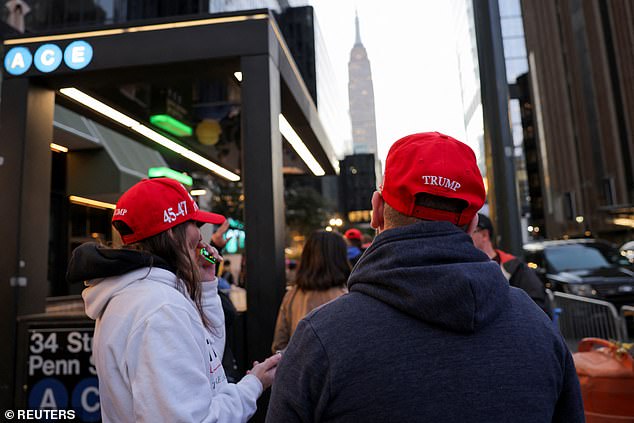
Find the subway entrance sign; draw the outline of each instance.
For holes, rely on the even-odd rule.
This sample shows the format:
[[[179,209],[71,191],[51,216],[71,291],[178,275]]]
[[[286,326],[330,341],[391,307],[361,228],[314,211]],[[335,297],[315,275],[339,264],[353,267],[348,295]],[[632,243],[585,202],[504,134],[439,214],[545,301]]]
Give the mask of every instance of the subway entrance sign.
[[[33,51],[28,46],[18,46],[10,48],[5,56],[4,63],[5,71],[11,75],[17,76],[26,73],[34,63],[36,69],[43,73],[48,73],[56,70],[63,61],[69,69],[76,70],[83,69],[91,62],[93,54],[92,46],[88,43],[82,40],[76,40],[65,46],[64,51],[56,44],[51,43],[42,45]]]
[[[92,341],[95,323],[85,318],[48,316],[38,315],[24,317],[19,323],[18,344],[18,368],[23,373],[17,375],[16,392],[16,404],[20,409],[37,410],[64,410],[66,414],[71,412],[76,416],[74,421],[89,422],[101,421],[101,414],[97,375],[92,356]]]

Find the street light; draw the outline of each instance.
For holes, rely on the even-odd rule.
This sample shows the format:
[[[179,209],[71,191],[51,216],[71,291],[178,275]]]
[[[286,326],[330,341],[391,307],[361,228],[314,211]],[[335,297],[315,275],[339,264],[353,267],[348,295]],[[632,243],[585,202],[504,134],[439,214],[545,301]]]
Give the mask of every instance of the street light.
[[[343,224],[343,220],[340,218],[334,217],[329,220],[329,225],[332,227],[341,227]]]

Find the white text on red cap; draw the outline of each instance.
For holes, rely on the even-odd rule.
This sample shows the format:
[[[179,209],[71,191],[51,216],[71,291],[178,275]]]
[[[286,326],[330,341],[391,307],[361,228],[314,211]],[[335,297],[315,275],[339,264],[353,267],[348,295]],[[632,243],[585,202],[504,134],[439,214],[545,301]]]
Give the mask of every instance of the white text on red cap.
[[[423,178],[425,185],[431,185],[443,187],[450,189],[453,191],[455,191],[461,187],[460,183],[441,176],[435,176],[425,175],[421,177]]]
[[[187,209],[187,201],[180,201],[177,205],[178,213],[174,212],[173,207],[170,207],[164,210],[164,222],[168,222],[170,223],[176,220],[178,216],[185,216],[188,214]]]

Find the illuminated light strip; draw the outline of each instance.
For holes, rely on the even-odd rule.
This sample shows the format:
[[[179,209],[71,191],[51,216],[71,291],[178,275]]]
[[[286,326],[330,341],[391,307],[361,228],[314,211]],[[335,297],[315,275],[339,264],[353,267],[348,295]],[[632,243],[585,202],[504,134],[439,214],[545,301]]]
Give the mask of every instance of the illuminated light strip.
[[[282,114],[279,114],[279,124],[280,132],[293,148],[313,173],[316,176],[321,176],[325,175],[325,171],[320,165],[298,135]]]
[[[64,95],[94,110],[127,127],[133,127],[139,125],[140,123],[115,109],[101,102],[81,91],[75,88],[63,88],[59,91]]]
[[[171,150],[208,169],[222,177],[231,181],[236,182],[240,180],[240,176],[224,168],[196,153],[182,146],[168,138],[141,124],[137,121],[75,88],[63,88],[59,92],[111,119],[129,128],[151,140]]]
[[[203,196],[207,194],[207,190],[203,189],[194,189],[196,190],[191,190],[190,193],[191,196]]]
[[[52,143],[50,143],[50,149],[57,152],[66,153],[70,150],[66,147],[58,144]]]
[[[634,219],[628,218],[613,218],[613,224],[621,226],[625,226],[627,227],[634,228]]]
[[[237,22],[249,20],[268,19],[269,14],[257,14],[255,15],[248,15],[229,17],[212,18],[193,21],[178,22],[161,24],[149,25],[135,27],[81,32],[55,35],[10,39],[4,41],[4,45],[10,45],[34,43],[72,39],[102,37],[100,36],[118,35],[128,33],[142,32],[171,29],[226,23]]]
[[[231,181],[236,182],[240,180],[240,176],[216,164],[194,152],[182,146],[162,135],[143,125],[140,124],[131,128],[133,130],[153,141],[175,152],[208,169],[222,177]]]
[[[103,202],[87,198],[76,196],[71,195],[68,200],[72,203],[92,207],[103,209],[110,209],[114,210],[116,207],[116,205],[111,203]]]

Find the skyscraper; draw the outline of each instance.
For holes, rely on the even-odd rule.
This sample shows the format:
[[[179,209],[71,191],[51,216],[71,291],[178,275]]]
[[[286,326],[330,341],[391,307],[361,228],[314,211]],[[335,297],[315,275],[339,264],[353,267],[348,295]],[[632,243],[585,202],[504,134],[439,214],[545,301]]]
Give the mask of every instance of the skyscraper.
[[[355,18],[356,30],[356,36],[355,43],[350,53],[349,70],[349,98],[350,114],[352,126],[353,142],[353,150],[354,154],[361,154],[370,153],[374,154],[376,160],[377,150],[377,143],[374,100],[374,95],[370,64],[365,47],[361,41],[358,14]]]
[[[631,82],[634,76],[634,39],[631,28],[634,12],[631,2],[626,0],[605,1],[556,1],[521,2],[530,70],[528,82],[533,103],[529,105],[534,119],[525,125],[524,131],[535,137],[535,153],[539,159],[539,173],[536,177],[536,183],[540,183],[543,194],[540,204],[545,222],[545,231],[548,237],[594,235],[618,241],[631,238],[634,225],[634,112],[634,88]]]

